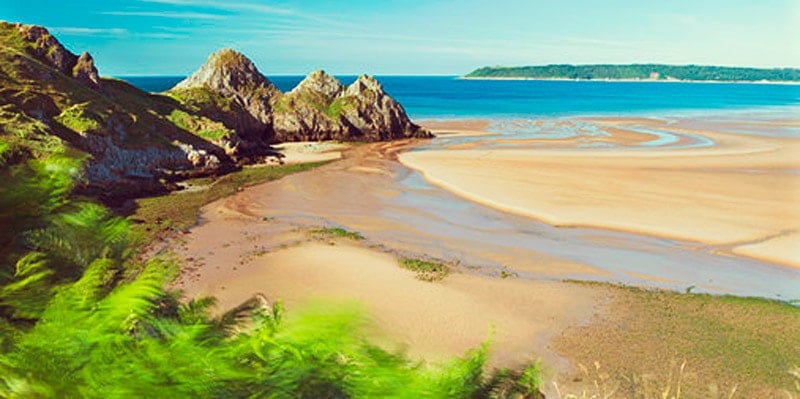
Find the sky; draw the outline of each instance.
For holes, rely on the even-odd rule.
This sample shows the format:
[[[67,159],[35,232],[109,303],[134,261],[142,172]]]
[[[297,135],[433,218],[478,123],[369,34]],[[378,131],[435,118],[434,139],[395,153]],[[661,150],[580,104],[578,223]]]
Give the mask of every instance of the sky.
[[[67,48],[76,53],[90,51],[102,76],[160,75],[187,75],[200,66],[211,52],[227,46],[247,54],[265,75],[301,75],[320,68],[337,75],[369,74],[380,75],[462,75],[480,66],[499,65],[510,66],[567,63],[660,63],[768,67],[800,67],[800,0],[477,0],[437,1],[397,0],[285,1],[223,0],[0,0],[0,20],[45,25]]]

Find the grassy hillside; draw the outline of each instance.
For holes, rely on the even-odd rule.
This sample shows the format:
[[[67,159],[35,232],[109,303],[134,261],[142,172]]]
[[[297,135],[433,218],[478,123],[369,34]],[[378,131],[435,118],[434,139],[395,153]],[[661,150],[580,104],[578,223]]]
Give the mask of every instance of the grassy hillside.
[[[64,67],[52,59],[75,57],[47,33],[34,40],[27,38],[19,25],[0,22],[0,140],[7,145],[6,156],[10,165],[30,159],[40,159],[53,154],[62,154],[85,161],[88,172],[93,179],[89,184],[101,184],[103,193],[112,194],[116,186],[110,182],[127,182],[119,185],[120,190],[127,192],[135,186],[158,184],[158,179],[165,176],[160,172],[189,171],[195,166],[187,158],[187,149],[201,150],[219,157],[223,165],[226,161],[224,151],[215,144],[230,132],[224,125],[199,115],[193,109],[169,97],[146,93],[121,80],[101,79],[99,88],[89,86],[63,71]],[[151,181],[141,182],[143,176],[149,176]]]

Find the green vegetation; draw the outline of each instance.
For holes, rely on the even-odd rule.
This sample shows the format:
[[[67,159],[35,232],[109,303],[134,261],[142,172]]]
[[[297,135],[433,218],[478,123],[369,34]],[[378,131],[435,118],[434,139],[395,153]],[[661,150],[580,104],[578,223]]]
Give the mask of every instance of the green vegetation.
[[[317,111],[334,121],[338,121],[346,112],[357,107],[357,100],[353,97],[344,97],[328,98],[321,93],[309,91],[301,91],[297,92],[290,92],[273,99],[271,104],[274,112],[279,113],[293,112],[304,107],[309,107]]]
[[[113,137],[112,142],[124,149],[167,148],[174,150],[174,142],[193,143],[195,135],[209,141],[216,141],[231,132],[222,124],[197,114],[191,104],[185,105],[171,97],[146,93],[125,82],[114,79],[102,79],[102,91],[95,91],[69,76],[62,74],[44,55],[63,50],[54,43],[47,48],[37,48],[46,42],[44,38],[34,42],[26,42],[16,27],[7,23],[0,23],[0,92],[0,139],[9,143],[14,163],[33,158],[44,158],[53,153],[68,153],[82,158],[86,156],[75,149],[83,145],[82,137],[92,135]],[[214,104],[230,107],[230,101],[204,93]]]
[[[234,132],[227,128],[221,123],[212,121],[207,118],[190,114],[180,109],[174,109],[166,118],[176,126],[184,130],[194,133],[203,138],[210,141],[215,142]]]
[[[218,110],[222,112],[231,112],[233,104],[232,100],[224,97],[208,89],[202,88],[189,88],[187,89],[174,89],[164,93],[168,96],[178,101],[193,110],[199,112]]]
[[[787,68],[777,69],[769,69],[689,65],[681,66],[654,64],[632,64],[628,65],[555,65],[511,67],[481,67],[464,76],[468,78],[519,78],[542,79],[581,79],[665,80],[669,79],[695,81],[800,81],[800,69]]]
[[[289,174],[310,170],[326,162],[311,163],[291,165],[248,167],[236,172],[221,177],[192,179],[186,181],[190,188],[184,192],[175,192],[168,195],[136,199],[136,211],[131,217],[136,222],[133,226],[133,230],[140,243],[147,244],[158,238],[164,238],[176,231],[184,231],[196,223],[199,211],[202,206],[235,193],[245,187],[260,183],[278,179]]]
[[[794,377],[788,372],[799,363],[800,348],[797,344],[800,327],[800,308],[783,302],[763,299],[691,294],[614,286],[610,288],[613,299],[608,311],[611,316],[605,321],[576,329],[556,340],[557,347],[580,363],[588,365],[600,361],[606,373],[612,376],[606,385],[619,387],[620,391],[626,391],[635,382],[639,385],[659,381],[664,389],[669,375],[676,376],[678,365],[686,362],[684,375],[681,384],[683,392],[690,397],[717,397],[711,393],[714,389],[724,394],[736,386],[737,397],[778,397],[778,391],[793,387]],[[676,382],[672,380],[672,390],[676,389]]]
[[[3,182],[0,192],[0,294],[0,397],[59,397],[278,398],[361,398],[382,397],[463,398],[482,397],[501,386],[513,385],[510,377],[484,374],[488,343],[460,357],[435,365],[413,362],[400,353],[387,352],[366,339],[367,318],[359,307],[349,304],[317,304],[285,316],[280,302],[268,304],[252,300],[222,315],[212,316],[213,299],[200,298],[184,303],[178,293],[164,289],[178,268],[173,259],[162,257],[144,261],[136,275],[126,273],[136,261],[132,256],[129,223],[96,204],[74,200],[69,193],[80,171],[77,160],[55,156],[12,165],[0,163]],[[252,174],[241,174],[220,185],[235,188],[251,180]],[[0,160],[8,159],[9,145],[0,141]],[[530,388],[532,379],[527,371],[518,386]],[[265,172],[250,172],[263,178]]]
[[[338,97],[331,102],[325,110],[325,114],[332,120],[338,120],[349,110],[353,109],[355,106],[352,98],[346,97]]]
[[[226,48],[220,50],[213,54],[218,65],[225,67],[232,68],[245,62],[245,60],[241,53],[239,53],[231,49]]]
[[[332,236],[351,239],[356,240],[363,240],[364,236],[357,232],[353,232],[342,228],[336,227],[327,227],[313,230],[312,229],[312,233],[318,234],[326,236]]]
[[[90,131],[96,131],[100,128],[100,124],[98,121],[98,116],[92,115],[87,109],[87,103],[77,104],[64,110],[61,114],[56,117],[55,119],[70,129],[79,133],[86,133]]]
[[[441,280],[449,274],[449,268],[443,264],[418,259],[408,258],[400,259],[400,265],[404,268],[416,272],[417,277],[421,280],[434,282]]]

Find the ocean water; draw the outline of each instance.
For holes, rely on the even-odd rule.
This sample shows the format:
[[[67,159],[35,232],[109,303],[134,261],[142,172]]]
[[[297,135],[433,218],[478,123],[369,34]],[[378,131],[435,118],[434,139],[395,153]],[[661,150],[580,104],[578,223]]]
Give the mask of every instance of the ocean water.
[[[800,85],[784,84],[651,82],[466,80],[455,77],[432,76],[378,76],[386,91],[402,104],[412,119],[453,119],[457,118],[522,119],[584,115],[600,116],[607,115],[660,115],[679,116],[683,115],[748,112],[755,110],[788,117],[800,115]],[[166,90],[181,80],[181,76],[155,76],[151,77],[122,77],[144,91],[158,92]],[[290,90],[302,80],[304,76],[276,76],[268,78],[283,92]],[[337,76],[345,85],[355,80],[356,76]]]

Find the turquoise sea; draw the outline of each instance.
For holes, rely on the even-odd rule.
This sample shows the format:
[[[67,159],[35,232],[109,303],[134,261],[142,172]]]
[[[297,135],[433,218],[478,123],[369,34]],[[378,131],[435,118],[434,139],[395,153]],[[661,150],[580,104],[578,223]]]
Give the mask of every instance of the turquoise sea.
[[[779,114],[800,115],[800,85],[788,84],[732,83],[644,82],[497,80],[466,80],[453,76],[378,76],[386,91],[403,105],[412,119],[488,118],[493,119],[558,117],[580,115],[668,115],[672,116],[711,113],[722,111],[746,111],[755,109]],[[156,76],[152,77],[122,77],[145,91],[157,92],[167,90],[184,77],[178,76]],[[282,91],[291,90],[304,76],[276,76],[268,78]],[[356,76],[336,76],[345,84],[351,83]]]

